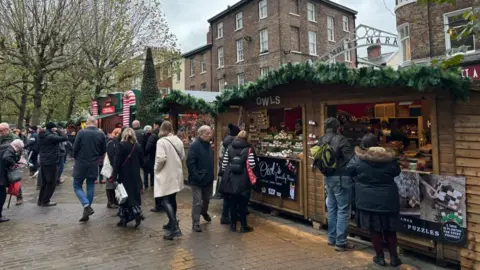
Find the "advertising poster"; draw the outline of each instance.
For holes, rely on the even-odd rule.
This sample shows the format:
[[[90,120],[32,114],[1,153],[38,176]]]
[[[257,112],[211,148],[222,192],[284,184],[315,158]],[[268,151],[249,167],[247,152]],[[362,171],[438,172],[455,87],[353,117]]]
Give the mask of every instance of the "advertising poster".
[[[260,177],[257,178],[257,182],[253,189],[258,192],[263,194],[280,197],[292,200],[296,200],[296,185],[298,176],[299,162],[291,160],[263,157],[258,157],[259,161],[259,169]]]
[[[412,233],[434,240],[457,245],[465,246],[467,238],[466,223],[465,182],[465,177],[446,176],[413,172],[403,171],[399,176],[395,178],[399,191],[400,199],[400,210],[401,220],[403,227],[403,232],[408,233]]]

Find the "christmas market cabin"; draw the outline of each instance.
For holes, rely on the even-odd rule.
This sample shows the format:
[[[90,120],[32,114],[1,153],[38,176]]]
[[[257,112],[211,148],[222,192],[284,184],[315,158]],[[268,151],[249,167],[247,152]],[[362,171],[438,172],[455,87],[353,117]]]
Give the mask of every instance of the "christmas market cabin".
[[[464,175],[475,174],[479,162],[456,155],[457,148],[462,145],[457,139],[474,140],[475,136],[454,135],[458,127],[477,125],[475,116],[457,116],[454,111],[469,95],[469,82],[458,74],[448,72],[431,67],[416,67],[395,71],[390,69],[378,70],[367,68],[352,70],[340,64],[313,66],[309,64],[285,65],[254,82],[236,89],[224,91],[217,101],[217,126],[223,126],[239,118],[238,123],[250,133],[250,139],[256,150],[260,160],[260,176],[250,200],[274,209],[300,216],[320,225],[326,225],[327,213],[325,205],[326,200],[323,175],[313,168],[310,150],[324,133],[324,122],[329,117],[337,117],[342,123],[342,133],[353,145],[357,145],[362,136],[369,132],[376,132],[394,126],[405,134],[402,142],[387,139],[381,143],[402,153],[401,158],[402,172],[397,181],[402,208],[401,213],[404,231],[398,236],[401,248],[414,250],[442,261],[467,263],[467,257],[460,259],[460,248],[472,244],[470,232],[467,236],[467,229],[471,226],[469,205],[464,200],[471,195],[468,177],[466,185]],[[235,117],[227,111],[233,105],[239,107],[240,116]],[[368,236],[368,232],[362,232],[352,223],[352,233],[362,236]],[[457,167],[459,163],[471,166],[461,169]],[[216,138],[216,149],[222,142]],[[471,257],[478,253],[467,253]],[[469,119],[472,123],[464,124]],[[472,258],[467,264],[472,265]]]

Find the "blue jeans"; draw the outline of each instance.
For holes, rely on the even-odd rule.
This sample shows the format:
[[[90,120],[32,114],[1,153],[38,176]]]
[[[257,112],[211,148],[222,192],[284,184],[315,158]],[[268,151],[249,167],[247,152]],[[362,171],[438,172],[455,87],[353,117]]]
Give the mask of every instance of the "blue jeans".
[[[344,176],[333,176],[329,177],[324,177],[327,191],[327,200],[326,200],[328,215],[328,242],[337,246],[341,246],[346,244],[347,233],[349,224],[350,212],[350,202],[352,187],[352,181],[350,177]]]
[[[59,165],[58,176],[58,180],[60,180],[63,172],[64,170],[65,161],[65,157],[61,156],[60,157],[59,163],[58,167]]]
[[[89,206],[93,203],[94,193],[95,184],[96,178],[87,178],[86,180],[87,182],[86,187],[87,192],[86,196],[83,190],[83,183],[85,179],[83,178],[74,178],[73,185],[74,190],[83,207],[85,207]]]

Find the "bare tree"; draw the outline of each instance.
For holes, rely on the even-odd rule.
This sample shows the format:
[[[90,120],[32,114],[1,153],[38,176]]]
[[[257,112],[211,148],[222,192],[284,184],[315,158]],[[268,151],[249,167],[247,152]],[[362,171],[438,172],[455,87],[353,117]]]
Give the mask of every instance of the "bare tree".
[[[102,0],[87,0],[89,4],[80,21],[80,31],[82,51],[85,56],[85,62],[86,79],[93,89],[93,97],[97,97],[103,89],[113,88],[120,82],[137,74],[137,68],[126,69],[120,74],[115,70],[118,66],[128,60],[136,58],[137,54],[143,54],[146,46],[152,46],[172,50],[176,49],[176,37],[171,34],[161,9],[160,0],[124,0],[120,1]],[[140,69],[140,62],[133,61],[134,65]]]
[[[79,17],[83,9],[83,1],[73,0],[0,0],[0,63],[6,63],[22,68],[27,75],[32,78],[34,91],[33,100],[32,123],[39,124],[41,112],[42,100],[47,89],[44,85],[46,76],[52,72],[62,69],[67,65],[70,57],[64,49],[68,46],[74,46],[77,35]]]

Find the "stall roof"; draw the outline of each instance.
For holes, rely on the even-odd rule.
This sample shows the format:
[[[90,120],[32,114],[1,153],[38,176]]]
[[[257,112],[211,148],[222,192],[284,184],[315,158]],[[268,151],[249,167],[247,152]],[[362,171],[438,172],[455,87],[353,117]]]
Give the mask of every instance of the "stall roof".
[[[222,91],[221,93],[196,91],[173,91],[163,98],[158,100],[152,105],[153,110],[164,112],[168,111],[170,106],[177,105],[205,113],[217,114],[226,110],[230,106],[248,99],[258,97],[279,86],[294,82],[307,82],[313,85],[348,85],[366,88],[380,88],[403,87],[413,88],[420,92],[429,92],[441,90],[450,92],[453,98],[467,100],[469,95],[470,80],[462,77],[458,70],[446,70],[438,67],[428,66],[414,66],[397,70],[390,68],[375,69],[371,67],[364,67],[357,69],[352,69],[341,63],[334,64],[318,63],[314,64],[306,63],[299,64],[288,64],[268,73],[254,82],[250,82],[240,87]]]

